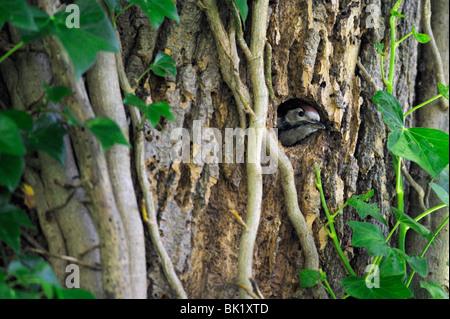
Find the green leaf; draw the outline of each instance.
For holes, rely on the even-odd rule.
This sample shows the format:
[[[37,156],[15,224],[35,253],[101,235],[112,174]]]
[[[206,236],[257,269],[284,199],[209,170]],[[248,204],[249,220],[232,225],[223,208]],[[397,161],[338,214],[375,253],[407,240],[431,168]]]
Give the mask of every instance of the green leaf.
[[[399,129],[404,127],[404,120],[403,111],[401,106],[398,100],[391,94],[387,92],[383,91],[378,91],[373,98],[373,102],[379,106],[378,110],[382,113],[385,122],[392,131]]]
[[[247,0],[234,0],[235,3],[238,9],[242,19],[243,25],[245,25],[245,22],[248,15],[248,7]]]
[[[388,256],[390,252],[390,247],[385,243],[385,239],[381,230],[372,224],[362,222],[354,221],[349,221],[348,223],[353,230],[352,243],[355,247],[365,247],[368,251],[371,256],[376,256],[380,255],[384,256]]]
[[[27,137],[26,142],[28,151],[31,152],[38,150],[44,151],[59,162],[63,167],[65,164],[66,151],[64,141],[64,137],[67,133],[64,127],[53,113],[45,113],[36,120],[30,133]]]
[[[91,292],[81,289],[77,288],[73,288],[71,289],[56,289],[56,292],[58,299],[95,299],[95,297]]]
[[[442,93],[442,96],[448,100],[449,100],[449,85],[445,86],[444,84],[440,83],[438,83],[438,88],[441,95]]]
[[[380,273],[385,276],[405,276],[406,272],[405,254],[400,250],[394,248],[390,250],[389,255],[383,258],[380,264]]]
[[[415,127],[407,129],[396,130],[389,135],[387,144],[392,153],[396,155],[417,163],[431,175],[436,178],[438,177],[441,172],[449,163],[449,135],[441,130],[426,128]]]
[[[2,0],[0,3],[0,30],[5,22],[8,21],[18,27],[31,30],[35,30],[36,28],[33,17],[30,11],[30,8],[24,0]]]
[[[151,64],[150,68],[155,74],[161,77],[164,77],[168,75],[168,73],[175,77],[176,75],[176,66],[175,62],[171,56],[163,52],[159,52],[156,57],[153,64]]]
[[[61,42],[67,51],[73,63],[76,76],[78,78],[94,64],[97,56],[97,53],[101,51],[112,52],[119,52],[119,45],[113,28],[108,18],[101,7],[95,1],[87,0],[80,0],[75,3],[78,7],[80,12],[79,27],[69,28],[66,22],[72,22],[74,14],[72,11],[66,12],[64,9],[58,12],[51,19],[46,13],[41,11],[36,8],[32,10],[39,29],[35,32],[27,32],[27,30],[22,30],[22,36],[25,42],[35,40],[51,34],[55,35]]]
[[[408,256],[407,260],[412,269],[417,272],[420,276],[425,277],[428,275],[428,270],[427,261],[426,259],[422,257],[418,257],[417,255],[413,254],[414,255],[410,257]]]
[[[409,216],[394,207],[392,207],[394,211],[397,221],[403,224],[417,232],[422,238],[426,238],[427,240],[431,240],[433,235],[427,228],[416,221]]]
[[[377,288],[374,287],[370,288],[367,287],[365,279],[355,276],[350,276],[341,281],[346,293],[356,298],[361,299],[405,299],[413,297],[411,291],[404,285],[402,280],[402,276],[379,276],[379,287]]]
[[[412,25],[412,31],[415,39],[420,43],[426,43],[430,41],[430,37],[428,35],[419,33],[416,33],[414,25]]]
[[[392,16],[400,18],[405,18],[405,17],[404,15],[399,13],[398,11],[392,10],[390,12]]]
[[[11,262],[8,267],[8,274],[16,276],[19,282],[26,286],[37,283],[43,287],[44,291],[47,295],[52,295],[51,288],[61,288],[60,284],[50,265],[41,257],[37,256],[33,256],[23,255],[19,254],[19,259]]]
[[[104,151],[111,147],[115,144],[122,144],[131,147],[126,139],[117,123],[112,120],[108,118],[100,117],[96,117],[85,122],[88,128],[97,138],[100,142]]]
[[[127,93],[123,102],[126,105],[132,106],[136,107],[143,112],[147,106],[147,104],[138,97],[136,95],[129,93]]]
[[[429,183],[430,187],[433,189],[436,194],[443,202],[443,203],[447,205],[448,208],[449,204],[449,167],[447,166],[441,173],[437,181],[437,183]]]
[[[11,193],[16,189],[20,182],[23,171],[25,167],[25,162],[23,156],[17,156],[4,154],[0,154],[0,185],[4,185]]]
[[[321,276],[319,272],[314,270],[312,270],[306,269],[308,270],[304,270],[300,271],[300,287],[312,287],[316,285],[319,281]]]
[[[376,42],[377,53],[384,57],[385,57],[385,54],[383,52],[384,44],[377,41]]]
[[[23,211],[16,207],[11,205],[7,205],[0,208],[0,239],[16,251],[20,251],[20,227],[24,227],[35,228],[26,215]]]
[[[72,93],[67,87],[63,86],[55,87],[51,87],[44,83],[44,87],[46,90],[46,98],[50,101],[56,104],[57,103],[61,101],[65,96],[69,96],[73,94]]]
[[[161,115],[167,118],[172,121],[174,121],[174,118],[170,110],[170,105],[164,102],[158,102],[147,105],[140,99],[136,96],[132,94],[126,94],[125,98],[123,103],[127,105],[136,107],[143,113],[145,118],[149,120],[152,127],[153,128],[159,123]]]
[[[420,281],[420,287],[426,289],[430,294],[433,300],[434,299],[449,299],[449,297],[446,293],[444,289],[438,284],[433,282],[428,282]]]
[[[164,102],[157,102],[149,105],[145,113],[146,116],[149,120],[151,124],[152,128],[153,128],[159,123],[160,119],[161,115],[162,116],[174,122],[174,118],[170,110],[170,105]]]
[[[32,129],[33,121],[30,115],[27,113],[23,111],[12,109],[6,109],[8,110],[1,111],[1,114],[5,115],[12,119],[16,124],[19,129],[27,132],[31,130]]]
[[[387,226],[387,223],[384,218],[380,213],[380,211],[376,203],[369,204],[364,201],[373,196],[374,190],[372,189],[370,193],[361,195],[355,195],[348,199],[347,203],[355,208],[359,216],[363,219],[369,215],[380,221]]]
[[[379,106],[378,110],[383,114],[384,121],[392,132],[388,135],[388,147],[394,155],[416,162],[418,164],[429,173],[436,178],[439,174],[449,163],[449,138],[448,134],[442,131],[428,128],[405,128],[403,123],[403,112],[400,103],[393,95],[383,91],[378,91],[374,97],[373,101]]]
[[[115,12],[117,13],[121,12],[122,8],[122,7],[119,0],[105,0],[106,5],[107,5],[110,10]]]
[[[12,118],[3,112],[0,112],[0,153],[11,155],[23,155],[27,152],[23,144],[18,125],[16,123]]]
[[[139,5],[142,10],[148,17],[154,29],[158,29],[164,20],[165,16],[179,23],[180,22],[176,7],[172,0],[129,0],[129,2],[135,4]]]

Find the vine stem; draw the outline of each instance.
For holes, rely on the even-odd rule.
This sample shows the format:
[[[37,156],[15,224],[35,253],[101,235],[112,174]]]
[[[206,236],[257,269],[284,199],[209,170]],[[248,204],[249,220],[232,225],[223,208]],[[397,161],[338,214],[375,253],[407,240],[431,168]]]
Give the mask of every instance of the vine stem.
[[[343,252],[338,239],[334,225],[334,220],[329,211],[326,202],[323,190],[321,181],[320,170],[315,162],[314,166],[316,174],[316,186],[320,193],[321,201],[328,221],[325,227],[329,227],[329,230],[326,230],[331,239],[332,239],[338,254],[343,262],[347,270],[352,276],[357,276],[350,264],[347,258]]]
[[[434,207],[428,210],[417,216],[417,217],[413,219],[417,222],[426,216],[433,212],[442,208],[446,207],[445,203]],[[378,265],[381,260],[383,256],[379,256],[375,257],[374,261],[372,264],[372,266],[368,272],[366,276],[366,280],[368,277],[371,273],[375,265]],[[411,227],[405,226],[403,227],[405,228],[400,228],[399,234],[399,238],[402,237],[402,241],[404,242],[406,237],[406,233],[409,229]],[[397,222],[387,237],[385,241],[387,243],[394,233],[397,228],[399,227],[400,223],[401,222]]]
[[[443,228],[449,220],[449,216],[447,216],[447,217],[444,221],[438,228],[434,233],[424,248],[420,256],[421,257],[423,258],[426,252],[438,234]],[[415,269],[414,271],[413,269],[406,283],[406,287],[409,287],[415,273]]]
[[[18,50],[18,49],[24,45],[24,41],[19,42],[17,45],[16,44],[13,48],[0,58],[0,63],[1,63],[12,54]]]
[[[441,97],[442,97],[442,94],[439,94],[434,97],[424,102],[413,108],[404,114],[404,118],[405,117],[410,114],[416,110]]]

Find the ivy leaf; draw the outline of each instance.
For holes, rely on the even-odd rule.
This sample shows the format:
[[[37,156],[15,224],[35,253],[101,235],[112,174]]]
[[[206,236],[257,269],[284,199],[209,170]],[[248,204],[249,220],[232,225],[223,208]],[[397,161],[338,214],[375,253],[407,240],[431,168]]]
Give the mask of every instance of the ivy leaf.
[[[174,122],[174,118],[170,110],[170,105],[164,102],[158,102],[148,105],[136,96],[132,94],[128,93],[125,97],[123,103],[127,105],[136,107],[143,113],[145,118],[149,120],[153,129],[159,122],[161,116],[165,117]]]
[[[176,75],[176,66],[175,62],[171,56],[163,52],[159,52],[155,58],[154,62],[150,67],[153,72],[157,75],[161,77],[165,77],[169,72],[174,78]]]
[[[5,22],[8,21],[18,27],[31,30],[36,30],[36,26],[32,15],[30,11],[30,8],[24,0],[7,0],[3,1],[0,1],[0,30]]]
[[[403,113],[400,103],[392,94],[382,91],[378,91],[375,95],[373,101],[379,106],[378,110],[383,114],[384,121],[392,132],[388,135],[388,141],[387,145],[391,152],[395,155],[417,163],[431,175],[436,178],[440,173],[449,164],[449,135],[443,131],[427,128],[404,128]]]
[[[373,102],[379,106],[378,110],[382,113],[384,121],[392,131],[399,129],[404,127],[404,120],[403,111],[401,106],[398,100],[391,94],[387,92],[383,91],[378,91],[373,98]]]
[[[170,105],[164,102],[157,102],[149,105],[145,113],[146,116],[149,120],[151,124],[152,128],[153,128],[159,123],[160,119],[161,115],[162,116],[174,122],[174,118],[170,110]]]
[[[438,183],[429,183],[430,187],[433,189],[436,194],[443,202],[443,203],[447,205],[448,208],[449,204],[449,167],[447,166],[441,173],[438,179]]]
[[[234,0],[235,3],[238,9],[242,19],[243,25],[245,25],[245,22],[248,15],[248,7],[247,0]]]
[[[119,0],[105,0],[106,5],[107,5],[110,10],[115,12],[117,13],[121,11],[122,9],[122,7]]]
[[[412,25],[412,31],[415,39],[420,43],[426,43],[430,41],[430,37],[428,35],[420,33],[416,33],[414,25]]]
[[[121,144],[126,146],[131,147],[126,139],[117,123],[112,120],[108,118],[100,117],[95,117],[97,118],[90,119],[86,121],[87,128],[95,135],[100,142],[102,146],[104,152],[115,144]]]
[[[448,100],[449,100],[449,85],[445,86],[444,84],[440,83],[438,83],[438,88],[441,95]]]
[[[65,166],[66,151],[64,141],[64,137],[67,133],[64,127],[53,113],[45,113],[36,120],[31,131],[26,139],[26,143],[28,151],[31,152],[38,150],[44,151],[59,162],[63,166]]]
[[[412,269],[416,271],[420,276],[425,277],[428,275],[428,270],[427,261],[426,259],[422,257],[418,257],[417,255],[413,254],[414,255],[410,257],[408,256],[407,260]]]
[[[372,189],[370,193],[361,195],[354,195],[346,201],[347,203],[355,208],[359,216],[363,219],[369,215],[378,220],[387,226],[387,223],[384,218],[380,213],[380,211],[376,203],[369,204],[364,201],[373,196],[374,190]]]
[[[60,299],[95,299],[95,297],[91,292],[81,289],[65,289],[57,288],[56,290],[56,294],[59,300]]]
[[[318,271],[306,269],[307,270],[304,270],[300,271],[300,287],[312,287],[316,285],[319,281],[321,276],[319,272]]]
[[[384,44],[377,41],[376,42],[377,53],[384,57],[385,57],[385,54],[383,52]]]
[[[23,171],[25,167],[25,162],[23,156],[18,156],[3,154],[0,153],[0,185],[4,185],[11,193],[16,189],[20,182]]]
[[[180,22],[176,7],[172,0],[129,0],[129,2],[135,4],[139,5],[142,10],[148,17],[154,29],[158,29],[166,17],[170,18],[178,23]]]
[[[27,30],[21,30],[23,40],[27,42],[41,38],[51,34],[56,36],[61,42],[67,51],[73,63],[76,76],[78,78],[94,64],[99,51],[115,52],[119,52],[119,45],[113,28],[108,18],[101,7],[95,1],[87,0],[80,0],[74,4],[78,5],[80,16],[80,27],[68,28],[66,22],[71,21],[74,13],[63,10],[58,12],[51,18],[44,12],[36,8],[32,10],[36,22],[38,26],[38,31],[34,32],[30,32]]]
[[[405,299],[413,297],[412,292],[405,285],[402,280],[402,276],[385,276],[381,275],[379,278],[379,287],[367,288],[366,279],[355,276],[350,276],[344,279],[342,283],[346,293],[356,298],[361,299]]]
[[[20,251],[20,227],[35,228],[26,215],[23,211],[16,207],[10,204],[0,207],[0,239],[17,252]]]
[[[48,295],[49,291],[48,286],[52,286],[60,288],[61,286],[52,269],[48,263],[41,257],[37,256],[19,255],[19,259],[11,262],[8,267],[8,274],[16,276],[19,282],[26,286],[36,283],[36,282],[44,286],[47,286],[44,290]]]
[[[1,111],[1,114],[8,116],[9,118],[13,120],[19,129],[27,132],[31,130],[33,125],[33,121],[30,115],[27,113],[23,111],[12,109],[6,109],[8,110]]]
[[[385,239],[382,232],[379,228],[372,224],[362,222],[354,221],[349,221],[348,223],[353,230],[352,243],[355,247],[365,247],[368,251],[371,256],[388,256],[390,252],[390,247],[385,243]]]
[[[388,147],[392,153],[396,155],[417,163],[431,175],[436,178],[438,177],[441,172],[449,163],[449,135],[441,130],[426,128],[415,127],[413,128],[404,128],[401,130],[397,130],[388,135]]]
[[[9,117],[6,113],[0,112],[0,152],[4,154],[20,156],[25,154],[26,150],[22,142],[22,139],[20,133],[19,128],[14,120]]]
[[[380,273],[386,276],[404,276],[406,273],[406,268],[405,255],[401,250],[393,248],[390,251],[389,255],[382,259],[380,266]]]
[[[55,87],[51,87],[44,83],[44,87],[46,91],[45,95],[47,99],[48,100],[56,104],[57,103],[61,101],[65,96],[69,96],[73,94],[72,93],[67,87],[63,86]]]
[[[416,221],[409,216],[394,207],[392,207],[394,211],[397,221],[403,224],[417,232],[422,238],[426,238],[427,240],[431,240],[433,235],[427,228]]]
[[[420,281],[420,287],[426,289],[430,294],[433,300],[434,299],[449,299],[449,297],[446,293],[444,289],[438,284],[433,282],[428,282]]]

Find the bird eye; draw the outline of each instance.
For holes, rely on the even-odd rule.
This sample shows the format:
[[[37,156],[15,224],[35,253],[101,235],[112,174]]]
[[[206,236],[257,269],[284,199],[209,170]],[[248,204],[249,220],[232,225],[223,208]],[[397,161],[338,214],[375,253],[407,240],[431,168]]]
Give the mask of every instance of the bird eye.
[[[303,117],[305,113],[304,110],[301,109],[298,114],[300,117]]]

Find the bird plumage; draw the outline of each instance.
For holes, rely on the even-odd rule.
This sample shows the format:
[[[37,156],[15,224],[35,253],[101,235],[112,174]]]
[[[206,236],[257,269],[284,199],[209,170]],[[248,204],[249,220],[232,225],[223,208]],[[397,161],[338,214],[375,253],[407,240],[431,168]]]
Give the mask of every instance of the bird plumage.
[[[320,121],[320,116],[317,110],[302,100],[298,99],[291,99],[280,105],[278,109],[277,120],[278,136],[283,146],[292,146],[298,143],[312,133],[313,133],[320,129],[325,129],[325,126]]]

